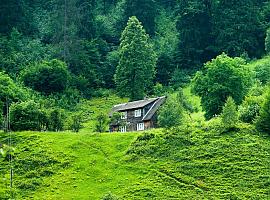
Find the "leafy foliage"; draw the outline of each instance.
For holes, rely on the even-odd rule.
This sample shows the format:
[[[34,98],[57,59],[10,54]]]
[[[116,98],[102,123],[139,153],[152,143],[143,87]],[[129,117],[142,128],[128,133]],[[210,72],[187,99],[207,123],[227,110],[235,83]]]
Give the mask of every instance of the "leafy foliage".
[[[102,133],[100,132],[104,132],[108,130],[108,124],[109,120],[107,114],[105,113],[100,113],[96,118],[96,127],[95,129],[96,131]]]
[[[267,90],[267,94],[265,98],[265,100],[261,108],[259,116],[256,122],[256,127],[260,130],[265,132],[269,132],[270,130],[270,99],[269,90]]]
[[[177,101],[173,98],[172,97],[168,99],[167,99],[165,104],[160,108],[158,118],[158,122],[160,127],[169,128],[175,127],[180,125],[183,124],[184,112],[183,106]]]
[[[65,63],[59,60],[53,59],[55,60],[47,61],[49,62],[45,61],[44,62],[33,65],[26,69],[22,74],[22,80],[24,81],[25,85],[45,94],[49,94],[53,93],[62,92],[66,89],[68,83],[69,77],[69,73],[65,64]]]
[[[245,64],[244,60],[240,58],[231,58],[226,55],[227,54],[223,54],[214,59],[210,62],[206,63],[204,69],[201,71],[197,72],[195,78],[193,79],[194,87],[193,89],[195,93],[201,97],[202,105],[203,109],[206,111],[205,116],[208,119],[212,118],[215,114],[220,114],[222,110],[222,107],[229,96],[233,98],[238,105],[241,103],[249,88],[251,84],[251,80],[250,78],[249,71],[245,68],[244,64]]]
[[[238,114],[237,107],[233,99],[229,96],[227,100],[226,101],[225,106],[224,104],[223,109],[221,115],[222,122],[226,129],[230,130],[231,129],[235,127],[237,122],[238,122]]]
[[[6,102],[6,100],[13,101],[17,101],[25,99],[28,94],[23,89],[23,88],[17,85],[16,84],[8,75],[3,73],[4,72],[0,72],[0,101],[2,102]]]
[[[65,114],[64,110],[57,108],[55,108],[51,110],[49,114],[49,124],[48,129],[51,131],[62,131],[64,128],[64,122],[66,118],[66,114]]]
[[[15,131],[30,130],[35,130],[40,131],[46,129],[47,125],[47,116],[45,110],[41,109],[39,104],[36,103],[32,100],[29,101],[18,103],[11,104],[10,111],[11,129]]]
[[[71,120],[70,129],[74,132],[79,132],[80,129],[83,128],[82,121],[83,123],[82,114],[80,113],[78,114],[74,114],[72,115]]]
[[[241,121],[248,123],[253,123],[254,121],[259,115],[263,101],[264,100],[263,96],[247,96],[241,105],[240,104],[239,111],[239,117]]]
[[[232,1],[220,0],[214,13],[215,29],[216,45],[219,52],[225,52],[232,56],[239,56],[246,51],[249,57],[258,57],[264,53],[264,40],[265,34],[263,28],[263,21],[261,21],[259,16],[260,8],[264,3],[261,1],[246,0],[240,1]]]
[[[251,67],[254,67],[255,74],[255,78],[261,82],[261,83],[265,85],[266,84],[270,81],[270,67],[269,58],[267,57],[263,59],[258,61],[251,64]]]
[[[120,47],[119,52],[120,56],[120,60],[116,70],[115,79],[116,85],[120,95],[129,97],[131,100],[142,99],[146,93],[150,90],[153,85],[153,81],[155,73],[156,59],[156,55],[151,44],[149,42],[148,36],[145,32],[141,24],[136,17],[132,16],[129,20],[125,29],[122,34]]]

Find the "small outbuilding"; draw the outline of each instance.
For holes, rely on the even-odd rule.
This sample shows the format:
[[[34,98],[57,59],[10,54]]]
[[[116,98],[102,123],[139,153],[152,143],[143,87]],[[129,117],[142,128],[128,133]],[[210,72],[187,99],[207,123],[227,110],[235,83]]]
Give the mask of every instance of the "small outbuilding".
[[[158,110],[166,100],[166,99],[165,95],[161,97],[152,98],[136,101],[130,102],[122,104],[115,105],[109,115],[111,118],[116,112],[120,113],[120,119],[111,123],[110,126],[110,132],[118,132],[137,131],[141,131],[157,127],[157,116],[158,116],[157,112]]]

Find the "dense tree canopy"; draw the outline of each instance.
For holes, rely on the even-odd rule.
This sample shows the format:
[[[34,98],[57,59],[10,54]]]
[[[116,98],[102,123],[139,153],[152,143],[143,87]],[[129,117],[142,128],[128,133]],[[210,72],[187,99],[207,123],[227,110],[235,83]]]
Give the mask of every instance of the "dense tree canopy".
[[[2,85],[0,85],[2,102],[7,97],[17,101],[22,100],[22,96],[31,94],[34,98],[47,98],[50,94],[60,105],[76,104],[80,98],[89,98],[103,94],[102,89],[117,89],[122,96],[126,96],[132,99],[140,99],[147,95],[152,95],[155,89],[156,94],[163,94],[170,86],[174,91],[188,83],[195,73],[199,70],[208,62],[202,70],[195,77],[195,90],[202,98],[202,104],[208,118],[220,113],[228,96],[232,96],[236,104],[240,104],[247,90],[246,71],[242,66],[244,61],[233,56],[244,57],[248,63],[252,59],[259,58],[269,53],[270,0],[245,0],[241,1],[213,0],[110,0],[51,0],[47,1],[41,0],[2,0],[0,6],[0,65]],[[251,66],[254,71],[254,78],[265,86],[269,81],[269,64],[268,60]],[[21,89],[21,79],[27,87],[34,89],[27,92]],[[214,58],[224,52],[233,58],[222,55],[210,62]],[[233,84],[236,89],[231,89]],[[41,92],[37,94],[34,90]]]
[[[31,66],[24,71],[23,70],[22,78],[26,86],[28,86],[40,92],[47,94],[61,92],[66,89],[68,83],[69,75],[66,65],[64,62],[57,60],[53,60],[48,62],[47,61],[41,62],[43,63],[38,63],[32,66]]]

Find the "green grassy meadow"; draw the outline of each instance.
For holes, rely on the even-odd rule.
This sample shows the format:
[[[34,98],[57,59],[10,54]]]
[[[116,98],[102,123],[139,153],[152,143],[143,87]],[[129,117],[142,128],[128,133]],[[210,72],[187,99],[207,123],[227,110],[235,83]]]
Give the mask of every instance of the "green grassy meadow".
[[[98,200],[110,193],[124,200],[128,199],[135,200],[155,199],[159,200],[170,199],[247,199],[270,199],[270,139],[269,134],[258,133],[252,125],[240,123],[234,131],[224,132],[218,125],[218,119],[205,122],[200,105],[200,99],[190,93],[190,87],[183,89],[190,102],[197,108],[197,112],[186,118],[185,125],[170,130],[158,129],[143,132],[123,133],[94,133],[95,118],[100,111],[108,113],[113,105],[127,100],[117,97],[99,98],[83,102],[77,108],[86,113],[84,127],[79,133],[65,132],[20,132],[12,133],[13,159],[12,165],[14,170],[13,189],[11,194],[9,188],[9,163],[7,158],[0,158],[0,199],[6,199],[67,200],[71,199],[80,200]],[[0,132],[0,144],[8,144],[8,137],[6,133]]]
[[[106,194],[111,193],[122,199],[270,199],[270,136],[257,133],[251,128],[243,125],[237,132],[222,133],[209,127],[202,128],[188,127],[167,131],[159,129],[141,133],[105,133],[101,134],[81,133],[77,134],[65,132],[61,133],[46,133],[24,132],[13,134],[14,145],[16,149],[13,163],[14,167],[14,189],[13,193],[16,199],[100,199]],[[8,179],[4,182],[2,177],[8,177],[8,169],[5,161],[1,163],[1,196],[4,200],[9,198]],[[2,132],[0,136],[1,141],[5,141],[8,137]]]

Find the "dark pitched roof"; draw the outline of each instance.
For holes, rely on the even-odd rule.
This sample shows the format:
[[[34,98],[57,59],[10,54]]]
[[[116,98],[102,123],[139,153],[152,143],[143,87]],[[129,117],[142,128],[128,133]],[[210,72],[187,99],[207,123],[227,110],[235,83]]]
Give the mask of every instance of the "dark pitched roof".
[[[166,97],[164,95],[163,97],[159,97],[142,100],[130,102],[122,104],[115,105],[112,109],[112,110],[109,115],[110,115],[111,117],[114,112],[118,112],[125,111],[133,109],[142,108],[151,103],[155,102],[151,108],[146,114],[144,117],[145,118],[147,114],[148,118],[147,116],[146,121],[150,116],[150,120],[151,118],[161,104],[165,101]],[[153,109],[155,110],[152,110]]]
[[[163,97],[159,97],[157,101],[156,101],[145,115],[142,120],[144,121],[149,120],[150,120],[157,111],[160,106],[165,102],[166,98],[164,95]]]
[[[116,112],[129,110],[139,108],[141,108],[157,100],[159,98],[150,98],[152,99],[147,99],[143,100],[135,101],[122,104],[115,105],[112,109],[112,112]]]

